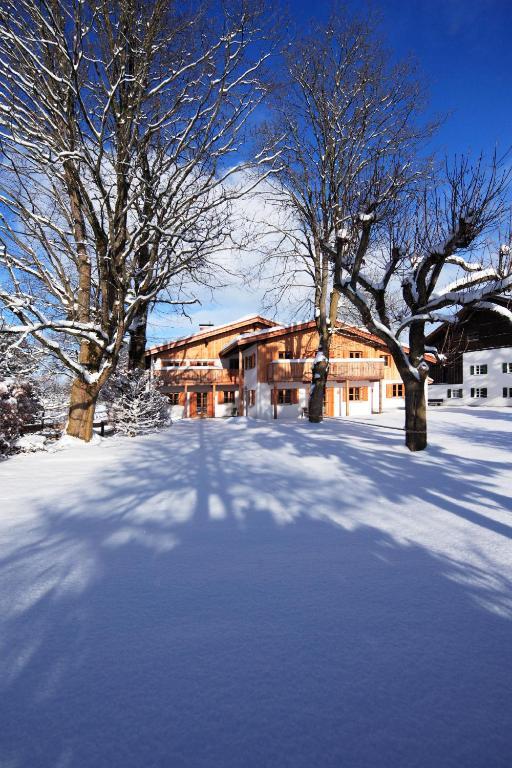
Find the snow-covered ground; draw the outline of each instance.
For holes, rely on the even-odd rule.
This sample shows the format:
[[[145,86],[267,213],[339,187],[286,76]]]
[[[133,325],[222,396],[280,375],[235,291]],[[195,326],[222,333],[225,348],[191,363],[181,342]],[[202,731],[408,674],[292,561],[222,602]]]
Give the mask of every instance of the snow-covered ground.
[[[183,422],[155,436],[106,440],[99,446],[17,457],[0,464],[0,765],[4,768],[323,768],[508,768],[512,763],[512,474],[512,410],[451,408],[430,411],[430,450],[419,455],[406,452],[400,430],[339,421],[318,425],[237,420]],[[395,428],[403,413],[390,416]]]

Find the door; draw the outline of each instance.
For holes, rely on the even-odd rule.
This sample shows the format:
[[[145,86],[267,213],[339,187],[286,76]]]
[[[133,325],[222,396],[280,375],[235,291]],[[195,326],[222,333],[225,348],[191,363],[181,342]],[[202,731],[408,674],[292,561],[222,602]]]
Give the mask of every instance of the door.
[[[335,415],[334,410],[334,387],[326,387],[324,394],[324,416],[331,417]]]
[[[208,415],[208,392],[195,392],[196,400],[196,416],[204,418]]]

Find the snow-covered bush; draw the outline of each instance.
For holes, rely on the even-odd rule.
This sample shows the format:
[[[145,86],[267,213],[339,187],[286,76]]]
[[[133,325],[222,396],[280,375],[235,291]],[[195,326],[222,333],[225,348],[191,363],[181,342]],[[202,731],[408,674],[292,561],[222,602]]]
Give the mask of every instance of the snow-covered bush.
[[[33,384],[28,381],[18,381],[12,377],[0,379],[0,455],[5,455],[11,452],[18,437],[23,427],[33,422],[40,409],[39,401]]]
[[[121,372],[114,375],[102,394],[102,398],[106,403],[110,419],[119,433],[129,436],[134,436],[157,430],[170,422],[168,399],[157,390],[151,387],[148,372],[139,370],[127,372]]]
[[[13,451],[17,453],[29,453],[43,451],[47,450],[50,443],[49,439],[43,434],[33,433],[35,434],[30,434],[24,435],[16,440],[13,445]]]

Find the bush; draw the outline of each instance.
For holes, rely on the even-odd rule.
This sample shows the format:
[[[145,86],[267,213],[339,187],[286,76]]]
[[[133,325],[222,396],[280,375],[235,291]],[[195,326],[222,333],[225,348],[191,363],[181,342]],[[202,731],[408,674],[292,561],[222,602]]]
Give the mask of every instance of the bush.
[[[6,455],[12,452],[15,442],[18,438],[24,426],[33,422],[40,409],[39,401],[33,384],[28,381],[18,381],[14,378],[10,377],[0,380],[0,454]]]
[[[116,374],[109,383],[103,394],[103,398],[107,405],[110,419],[119,433],[130,437],[154,431],[167,425],[170,421],[168,399],[157,390],[150,386],[149,374],[145,371],[136,370]]]

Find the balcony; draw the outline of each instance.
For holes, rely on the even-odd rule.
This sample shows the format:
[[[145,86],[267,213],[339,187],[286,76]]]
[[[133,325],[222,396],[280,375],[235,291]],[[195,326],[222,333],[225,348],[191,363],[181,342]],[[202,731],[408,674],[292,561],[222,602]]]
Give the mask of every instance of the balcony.
[[[330,363],[328,381],[376,381],[384,378],[384,361],[373,359],[353,359],[355,360],[334,361]],[[313,361],[303,361],[279,360],[268,365],[268,381],[273,383],[280,382],[311,382]]]
[[[166,386],[203,385],[238,385],[239,381],[238,371],[220,367],[204,366],[178,366],[161,369],[154,369],[155,380]]]

